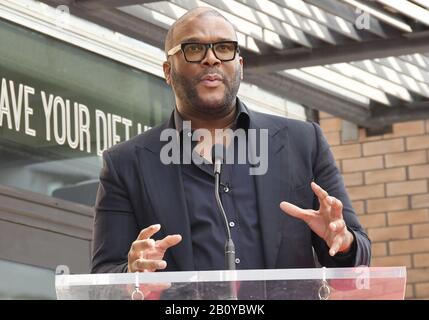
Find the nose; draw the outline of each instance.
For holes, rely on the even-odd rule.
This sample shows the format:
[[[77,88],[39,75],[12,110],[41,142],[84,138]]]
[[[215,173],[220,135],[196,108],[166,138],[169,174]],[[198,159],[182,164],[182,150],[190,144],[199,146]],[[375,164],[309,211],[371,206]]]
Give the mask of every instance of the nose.
[[[203,59],[201,63],[204,65],[211,66],[219,65],[222,62],[215,56],[213,47],[209,48],[208,49],[205,58]]]

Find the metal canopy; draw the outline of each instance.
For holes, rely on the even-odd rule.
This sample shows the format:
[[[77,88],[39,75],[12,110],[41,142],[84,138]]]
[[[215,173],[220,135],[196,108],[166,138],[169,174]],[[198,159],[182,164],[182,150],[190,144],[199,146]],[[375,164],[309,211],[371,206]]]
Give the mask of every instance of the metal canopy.
[[[71,13],[163,49],[165,35],[170,25],[188,10],[198,6],[208,6],[216,9],[234,24],[238,35],[241,51],[245,61],[245,81],[310,108],[328,112],[366,128],[379,128],[398,122],[429,118],[429,0],[255,0],[172,0],[168,1],[134,0],[48,0],[41,1],[53,6],[68,5]]]

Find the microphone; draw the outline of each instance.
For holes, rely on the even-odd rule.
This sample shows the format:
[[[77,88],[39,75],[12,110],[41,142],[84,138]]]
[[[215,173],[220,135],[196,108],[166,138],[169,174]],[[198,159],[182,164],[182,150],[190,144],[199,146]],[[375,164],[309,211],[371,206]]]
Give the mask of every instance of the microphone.
[[[223,145],[219,144],[215,144],[212,148],[212,160],[214,165],[215,183],[215,195],[217,203],[218,208],[221,214],[224,219],[227,233],[227,238],[225,246],[225,258],[226,270],[235,270],[235,247],[232,239],[227,217],[220,198],[219,191],[220,177],[222,165],[224,159],[225,153],[225,149]]]
[[[225,258],[226,270],[236,270],[235,261],[235,247],[232,239],[227,217],[220,198],[219,191],[220,177],[222,165],[225,155],[225,149],[223,145],[219,144],[215,144],[212,148],[212,160],[214,165],[215,185],[215,195],[217,203],[218,208],[221,214],[224,219],[227,233],[227,239],[225,245]],[[238,300],[237,293],[237,289],[235,281],[231,281],[229,284],[229,295],[228,300]]]

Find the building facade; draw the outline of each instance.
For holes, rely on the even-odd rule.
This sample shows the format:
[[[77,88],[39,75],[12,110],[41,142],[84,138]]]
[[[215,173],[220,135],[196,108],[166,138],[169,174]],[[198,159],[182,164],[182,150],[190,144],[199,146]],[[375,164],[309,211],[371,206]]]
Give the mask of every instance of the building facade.
[[[101,163],[101,154],[103,150],[132,137],[167,119],[174,107],[173,93],[163,79],[162,64],[165,55],[161,50],[79,18],[59,14],[55,9],[37,1],[14,1],[0,4],[0,275],[0,299],[55,298],[54,279],[55,272],[89,273],[93,212]],[[267,113],[306,119],[303,107],[243,82],[239,94],[250,108]]]

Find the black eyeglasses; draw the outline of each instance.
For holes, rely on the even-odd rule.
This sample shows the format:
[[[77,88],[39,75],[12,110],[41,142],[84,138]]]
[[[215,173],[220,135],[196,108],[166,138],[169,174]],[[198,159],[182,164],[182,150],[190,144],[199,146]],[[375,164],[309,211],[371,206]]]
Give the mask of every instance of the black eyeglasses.
[[[184,54],[185,60],[191,63],[198,63],[202,61],[206,56],[208,49],[211,48],[216,58],[223,62],[230,61],[234,60],[237,52],[239,52],[238,43],[237,41],[219,41],[221,42],[209,43],[196,43],[192,42],[182,43],[174,47],[167,52],[167,55],[170,56],[174,55],[181,50]]]

